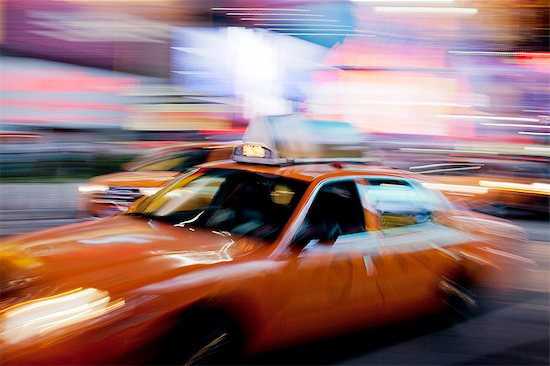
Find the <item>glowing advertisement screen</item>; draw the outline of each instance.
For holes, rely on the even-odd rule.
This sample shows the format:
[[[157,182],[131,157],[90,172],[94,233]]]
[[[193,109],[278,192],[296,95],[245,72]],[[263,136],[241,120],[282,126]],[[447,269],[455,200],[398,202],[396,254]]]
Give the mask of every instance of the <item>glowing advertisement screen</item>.
[[[260,29],[230,27],[226,28],[178,28],[174,31],[172,49],[172,81],[188,90],[220,96],[237,96],[256,95],[264,99],[277,98],[296,100],[301,100],[306,92],[312,71],[318,68],[318,62],[327,51],[324,47],[293,37]]]

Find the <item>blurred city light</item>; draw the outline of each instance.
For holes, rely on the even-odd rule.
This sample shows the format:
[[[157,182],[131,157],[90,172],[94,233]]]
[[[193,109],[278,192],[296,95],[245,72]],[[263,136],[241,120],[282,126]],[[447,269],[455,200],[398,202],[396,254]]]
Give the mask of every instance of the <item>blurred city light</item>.
[[[361,156],[365,164],[397,168],[427,180],[419,185],[447,196],[453,205],[493,216],[513,222],[537,233],[514,250],[539,266],[527,269],[526,277],[512,279],[515,291],[548,294],[550,171],[550,3],[538,0],[9,0],[0,0],[0,238],[126,212],[137,202],[143,202],[198,164],[228,159],[253,119],[272,117],[273,145],[299,152],[299,159],[320,158],[320,150],[310,142]],[[91,286],[70,290],[59,297],[42,295],[11,308],[3,293],[0,342],[17,342],[106,315],[125,306],[125,302]],[[219,252],[200,252],[197,258],[190,254],[168,253],[172,261],[190,265],[229,261],[228,247]],[[234,153],[246,163],[276,154],[261,144],[249,144]],[[307,127],[297,127],[279,116],[298,113],[313,122]],[[462,228],[467,221],[485,231],[483,215],[453,221],[454,228]],[[295,197],[282,184],[272,194],[282,203]],[[3,247],[2,257],[24,272]],[[516,231],[494,229],[498,239]],[[140,162],[154,165],[141,170],[132,165]],[[350,127],[344,134],[337,131],[343,126]],[[262,130],[255,143],[267,136]],[[341,125],[323,125],[327,120]]]

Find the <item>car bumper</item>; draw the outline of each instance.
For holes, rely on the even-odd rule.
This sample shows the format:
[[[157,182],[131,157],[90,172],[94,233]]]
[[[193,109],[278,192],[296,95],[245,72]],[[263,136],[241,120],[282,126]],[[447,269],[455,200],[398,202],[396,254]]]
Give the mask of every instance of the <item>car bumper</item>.
[[[138,311],[130,306],[89,322],[81,324],[76,327],[35,339],[12,344],[0,344],[0,360],[2,365],[87,365],[110,364],[135,364],[142,363],[153,357],[155,341],[159,339],[168,331],[170,322],[165,315],[159,311],[145,308]]]

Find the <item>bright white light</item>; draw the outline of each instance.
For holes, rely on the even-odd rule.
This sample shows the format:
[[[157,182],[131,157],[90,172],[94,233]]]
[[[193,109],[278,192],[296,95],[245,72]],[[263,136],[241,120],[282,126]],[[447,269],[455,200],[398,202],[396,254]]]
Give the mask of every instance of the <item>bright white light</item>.
[[[550,152],[550,148],[543,147],[531,146],[528,146],[524,147],[524,150],[529,151],[535,151],[546,152]]]
[[[472,8],[462,8],[428,7],[374,7],[374,12],[387,13],[414,13],[439,14],[462,15],[474,15],[478,13],[478,9]]]
[[[520,131],[522,132],[518,132],[518,134],[527,135],[545,136],[550,136],[550,133],[542,132],[528,132]]]
[[[423,106],[443,106],[458,107],[462,107],[466,108],[471,107],[471,105],[463,104],[452,103],[442,102],[426,102],[418,101],[396,100],[362,100],[361,103],[371,104],[388,105],[400,105]]]
[[[88,194],[95,193],[104,193],[108,190],[108,186],[104,185],[92,184],[81,184],[83,185],[79,185],[78,189],[80,193]]]
[[[440,149],[420,148],[399,148],[400,151],[416,152],[427,153],[453,153],[476,154],[487,154],[496,155],[500,154],[498,152],[479,150],[464,150],[458,149],[460,150],[450,149]]]
[[[413,166],[409,168],[410,170],[421,169],[437,167],[452,165],[457,165],[453,163],[438,163],[436,164],[432,164],[417,166]]]
[[[283,92],[283,81],[285,70],[280,61],[283,56],[280,47],[277,47],[275,41],[264,34],[259,34],[250,29],[238,28],[228,28],[228,53],[231,57],[227,60],[235,75],[235,89],[237,94],[243,96],[243,103],[244,114],[249,117],[258,114],[275,114],[288,113],[288,106],[282,96]]]
[[[301,9],[281,8],[211,8],[211,10],[218,11],[284,11],[305,12],[309,12],[312,10],[306,9]]]
[[[531,56],[550,57],[547,53],[520,52],[509,52],[489,51],[447,51],[451,54],[464,55],[468,55],[491,56]]]
[[[107,292],[90,288],[88,289],[78,289],[54,296],[28,301],[3,310],[0,320],[0,340],[9,344],[14,344],[36,336],[42,335],[65,327],[103,315],[124,305],[124,301],[111,302]]]
[[[481,123],[481,125],[489,126],[504,127],[512,127],[531,128],[539,128],[546,129],[550,128],[550,125],[534,125],[518,124],[514,124],[494,123]]]
[[[162,187],[149,187],[147,188],[141,188],[139,189],[142,194],[148,196],[156,194],[156,193],[162,189]]]
[[[449,184],[431,183],[422,183],[423,186],[429,189],[444,191],[464,193],[485,194],[488,192],[488,188],[476,186],[458,185]]]
[[[305,14],[299,13],[301,14],[291,13],[257,13],[251,12],[245,13],[237,12],[235,13],[226,13],[227,16],[291,16],[312,17],[324,17],[324,15],[318,14]]]
[[[331,24],[312,24],[296,23],[292,24],[286,23],[288,24],[282,23],[255,23],[254,26],[263,27],[293,27],[287,29],[292,30],[296,28],[294,27],[322,27],[343,28],[353,28],[353,27],[349,25]]]
[[[475,115],[455,115],[441,114],[436,117],[444,118],[465,119],[473,119],[496,120],[511,121],[534,122],[539,122],[539,119],[533,118],[516,117],[504,116],[497,116]]]
[[[419,172],[419,173],[424,174],[435,173],[439,172],[458,171],[473,170],[477,170],[481,168],[481,166],[471,166],[467,167],[447,168],[436,169],[424,171]]]
[[[298,32],[309,31],[309,32],[313,31],[334,32],[348,32],[352,30],[348,29],[341,29],[321,28],[290,28],[292,29],[286,28],[267,28],[267,30],[278,31],[287,31]]]
[[[534,191],[546,194],[550,194],[550,184],[539,183],[527,184],[517,183],[513,182],[493,181],[487,181],[483,180],[479,182],[480,186],[488,187],[492,188],[505,189],[527,191],[532,192]]]
[[[313,22],[311,21],[318,22],[338,22],[338,20],[329,19],[307,18],[254,18],[242,18],[239,20],[244,21],[302,21]]]
[[[284,34],[288,35],[309,36],[340,36],[361,37],[376,37],[373,35],[362,34],[352,33],[311,33],[291,32],[285,32]]]
[[[550,192],[550,184],[544,183],[534,182],[536,183],[532,183],[532,186],[538,189],[543,190]]]

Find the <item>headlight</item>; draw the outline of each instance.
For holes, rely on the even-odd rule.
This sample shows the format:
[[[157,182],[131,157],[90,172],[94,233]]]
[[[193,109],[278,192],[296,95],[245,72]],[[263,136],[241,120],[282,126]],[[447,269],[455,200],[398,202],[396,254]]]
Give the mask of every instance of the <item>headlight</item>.
[[[79,288],[56,295],[28,301],[4,309],[0,314],[0,343],[14,344],[33,337],[46,334],[71,325],[100,316],[123,306],[125,301],[121,300],[112,302],[108,293],[92,288],[83,289]]]
[[[95,184],[82,184],[80,185],[79,185],[78,189],[80,193],[88,194],[99,193],[106,193],[109,187],[105,185]]]
[[[164,187],[153,187],[151,188],[139,188],[140,192],[144,195],[146,196],[150,196],[155,194],[163,188]]]

